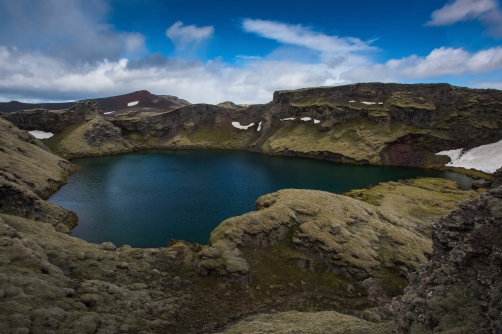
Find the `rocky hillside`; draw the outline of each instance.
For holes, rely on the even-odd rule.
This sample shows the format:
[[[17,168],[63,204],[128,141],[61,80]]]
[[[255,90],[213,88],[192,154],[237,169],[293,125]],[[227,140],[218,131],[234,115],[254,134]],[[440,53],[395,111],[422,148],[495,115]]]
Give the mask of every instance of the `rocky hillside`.
[[[310,316],[313,320],[330,319],[333,328],[354,328],[355,333],[381,332],[392,328],[391,312],[386,304],[407,285],[403,275],[423,264],[431,252],[431,243],[427,235],[427,224],[412,214],[421,211],[435,218],[462,200],[477,198],[476,191],[461,191],[449,180],[423,179],[416,183],[394,183],[378,189],[380,208],[362,201],[372,198],[377,190],[367,189],[357,191],[354,198],[309,190],[286,190],[263,196],[256,203],[257,211],[225,221],[213,232],[210,247],[173,241],[167,248],[135,249],[128,246],[117,248],[109,243],[94,245],[68,235],[69,229],[76,223],[74,214],[45,201],[46,196],[64,182],[64,177],[73,170],[71,163],[50,153],[42,143],[8,122],[0,119],[0,169],[0,248],[0,333],[52,331],[58,333],[134,332],[155,333],[204,333],[221,331],[225,326],[252,314],[282,312],[271,320],[271,326],[289,326],[302,316],[297,311],[328,311]],[[98,115],[77,128],[91,129],[93,124],[98,124],[88,137],[86,143],[106,143],[100,129],[110,127],[110,123]],[[412,202],[406,210],[395,210],[389,203],[398,194]],[[257,326],[252,317],[246,324]],[[365,243],[368,247],[360,248],[357,243]]]
[[[417,271],[407,276],[410,282],[403,295],[395,298],[387,310],[394,317],[394,323],[375,319],[381,319],[382,309],[366,309],[362,314],[362,318],[346,317],[335,312],[300,314],[293,312],[287,312],[250,317],[228,328],[224,333],[247,333],[272,332],[295,333],[295,329],[307,333],[317,333],[326,329],[334,333],[351,331],[353,333],[435,333],[439,332],[452,333],[502,333],[502,264],[501,259],[502,243],[502,168],[495,174],[496,178],[492,183],[491,189],[476,200],[461,203],[460,208],[436,220],[432,225],[433,252],[430,260]],[[370,324],[362,319],[372,320]]]
[[[395,311],[396,333],[428,333],[446,331],[454,333],[502,333],[502,169],[499,169],[491,189],[481,196],[480,200],[463,202],[460,208],[439,219],[432,224],[433,252],[431,260],[416,272],[409,276],[410,284],[406,289],[404,295],[395,299],[392,305]]]
[[[142,92],[137,105],[129,107],[123,112],[108,113],[102,116],[120,130],[121,136],[112,146],[89,149],[71,153],[60,145],[77,146],[86,139],[81,134],[70,135],[77,128],[69,129],[66,125],[52,129],[57,134],[50,145],[53,150],[66,157],[107,154],[145,148],[220,148],[252,150],[268,154],[304,156],[341,162],[364,164],[437,167],[449,162],[449,157],[434,154],[441,151],[462,148],[467,149],[502,140],[502,92],[498,90],[478,90],[451,86],[446,84],[418,84],[414,85],[369,83],[344,86],[315,88],[276,92],[273,101],[265,105],[252,105],[245,108],[235,108],[228,103],[217,106],[201,104],[187,105],[183,101],[172,106],[174,110],[151,113],[141,106],[154,107],[156,98],[151,98],[148,92]],[[4,116],[22,129],[31,130],[42,130],[46,123],[25,124],[22,114],[26,114],[35,119],[34,114],[42,111],[26,111]],[[133,97],[123,98],[122,105]]]
[[[163,112],[175,109],[184,106],[191,105],[188,101],[169,95],[158,95],[152,94],[146,90],[142,90],[123,95],[92,99],[98,102],[105,113],[120,113],[140,110],[150,112]],[[55,103],[41,103],[35,104],[13,101],[9,102],[0,102],[0,113],[10,113],[19,111],[36,109],[56,111],[66,109],[70,109],[82,101]]]
[[[345,162],[418,166],[435,166],[448,161],[447,157],[434,155],[436,151],[489,143],[502,139],[502,92],[495,90],[474,90],[444,85],[361,84],[278,92],[271,103],[238,109],[209,105],[187,105],[164,112],[149,113],[139,110],[106,114],[97,102],[84,101],[68,109],[53,111],[39,109],[3,114],[0,122],[0,333],[175,333],[318,332],[322,330],[359,333],[430,333],[439,331],[484,333],[501,332],[501,231],[502,171],[495,174],[491,189],[479,198],[480,190],[461,191],[452,180],[422,179],[385,183],[370,188],[351,191],[344,196],[318,191],[288,189],[262,196],[255,203],[256,211],[227,219],[212,232],[209,246],[166,240],[166,247],[151,249],[118,248],[108,242],[97,246],[71,236],[70,230],[78,222],[74,214],[44,200],[62,184],[75,167],[63,158],[121,153],[144,148],[222,148],[251,150],[269,154],[298,155]],[[42,143],[23,130],[43,130],[56,134]]]

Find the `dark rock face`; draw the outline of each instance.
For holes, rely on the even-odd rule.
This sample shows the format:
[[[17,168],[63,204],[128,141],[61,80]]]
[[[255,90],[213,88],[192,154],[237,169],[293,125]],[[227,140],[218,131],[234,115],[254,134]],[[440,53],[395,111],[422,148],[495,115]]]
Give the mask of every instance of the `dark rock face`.
[[[81,156],[115,154],[131,150],[147,148],[213,148],[242,149],[277,155],[300,156],[347,163],[429,167],[442,166],[449,161],[448,157],[434,155],[439,151],[462,148],[470,148],[502,140],[502,91],[463,88],[444,84],[399,84],[365,83],[343,86],[313,88],[276,92],[271,103],[238,108],[233,103],[225,102],[219,105],[195,104],[170,96],[158,96],[145,91],[91,101],[84,101],[67,110],[53,111],[38,109],[2,114],[6,118],[23,130],[43,130],[62,135],[53,139],[51,149],[68,158]],[[74,128],[63,133],[69,126],[94,122],[89,130],[69,137]],[[87,143],[91,148],[73,149],[78,141]],[[255,124],[244,131],[231,123],[238,122],[242,125]],[[65,145],[60,139],[67,135],[71,143]],[[105,110],[117,111],[104,115],[98,104]],[[109,123],[94,119],[100,115]],[[127,106],[132,102],[139,102],[133,106]],[[115,143],[107,146],[102,143]]]
[[[109,120],[122,130],[123,135],[138,135],[146,141],[153,136],[165,144],[180,134],[189,136],[204,128],[207,147],[218,147],[219,141],[212,142],[210,136],[223,133],[232,140],[225,142],[229,148],[254,150],[274,154],[311,157],[344,162],[413,166],[442,165],[450,160],[444,156],[435,156],[435,152],[459,148],[470,148],[502,140],[502,92],[497,90],[479,90],[457,87],[445,84],[417,84],[413,85],[399,84],[367,83],[344,86],[315,88],[275,92],[273,101],[264,105],[254,105],[241,109],[232,108],[233,104],[223,103],[218,106],[199,104],[182,107],[172,111],[146,117],[116,117]],[[307,137],[337,137],[337,133],[346,133],[345,141],[351,140],[355,142],[368,141],[368,146],[372,146],[374,141],[370,136],[382,136],[382,128],[387,136],[384,145],[374,145],[378,158],[355,156],[334,139],[329,146],[312,144],[307,151],[290,143],[284,143],[272,148],[274,140],[284,140],[286,132],[303,124],[298,118],[309,117],[318,122],[301,133]],[[240,132],[229,124],[234,121],[256,125],[248,130],[255,132],[243,140]],[[342,127],[350,122],[351,130],[374,133],[363,139],[357,138],[349,139],[348,130]],[[282,122],[281,119],[296,118],[294,122]],[[260,122],[262,130],[257,130]]]
[[[396,298],[392,304],[395,311],[396,333],[434,332],[449,329],[457,329],[459,333],[500,333],[502,329],[501,317],[502,309],[502,168],[495,173],[497,178],[489,191],[482,195],[480,200],[461,203],[461,209],[454,211],[432,223],[434,249],[431,260],[423,267],[409,276],[410,283],[403,296]]]
[[[95,101],[84,101],[77,104],[73,107],[65,110],[56,111],[52,111],[44,109],[35,109],[2,114],[1,116],[23,130],[40,130],[48,132],[59,133],[73,125],[86,122],[102,113],[101,106]]]
[[[122,137],[120,128],[116,127],[111,123],[107,121],[101,117],[96,117],[93,121],[88,130],[84,133],[84,137],[90,146],[100,146],[104,143],[109,142],[114,142],[119,143],[123,145],[124,141]]]
[[[334,125],[365,117],[383,125],[395,122],[419,129],[429,129],[433,131],[442,131],[443,135],[418,136],[420,143],[400,140],[389,143],[381,154],[385,164],[418,166],[437,162],[431,160],[430,152],[458,148],[470,148],[502,140],[502,91],[490,89],[472,89],[452,86],[447,84],[398,84],[364,83],[344,86],[311,88],[291,91],[279,91],[274,93],[274,98],[270,105],[275,117],[284,118],[293,115],[313,117],[322,121],[321,127],[325,132]],[[376,104],[360,106],[360,101],[371,102]]]
[[[34,193],[8,179],[8,174],[2,173],[0,176],[0,199],[0,213],[5,213],[27,218],[33,220],[51,224],[60,232],[68,233],[70,229],[76,226],[78,219],[75,213],[43,200]]]

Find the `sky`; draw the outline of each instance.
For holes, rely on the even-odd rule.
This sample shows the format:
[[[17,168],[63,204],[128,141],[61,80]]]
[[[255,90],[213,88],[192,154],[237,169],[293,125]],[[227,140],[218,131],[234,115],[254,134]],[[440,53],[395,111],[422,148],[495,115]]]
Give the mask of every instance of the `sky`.
[[[269,103],[274,91],[320,86],[332,86],[363,82],[432,83],[443,82],[465,87],[502,89],[502,8],[499,0],[330,0],[289,1],[257,0],[250,1],[200,0],[0,0],[0,101],[47,102],[70,101],[124,94],[144,89],[159,95],[174,95],[194,103],[216,103],[227,101],[238,103]]]

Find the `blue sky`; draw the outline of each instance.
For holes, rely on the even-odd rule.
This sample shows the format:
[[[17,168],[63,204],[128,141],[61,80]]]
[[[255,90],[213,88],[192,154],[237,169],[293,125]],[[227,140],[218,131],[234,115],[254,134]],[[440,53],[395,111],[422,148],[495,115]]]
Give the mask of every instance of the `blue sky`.
[[[65,101],[121,94],[143,89],[159,94],[175,95],[195,103],[217,103],[228,100],[238,103],[265,103],[270,101],[275,90],[377,81],[410,83],[427,82],[446,82],[456,85],[477,88],[502,88],[502,10],[498,0],[412,0],[280,1],[118,0],[0,0],[0,11],[3,15],[0,25],[0,101]]]

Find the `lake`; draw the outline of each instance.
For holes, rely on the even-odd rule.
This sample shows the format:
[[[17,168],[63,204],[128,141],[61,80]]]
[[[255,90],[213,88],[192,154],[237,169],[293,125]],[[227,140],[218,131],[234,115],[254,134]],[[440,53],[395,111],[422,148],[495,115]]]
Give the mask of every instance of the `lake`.
[[[272,156],[242,151],[216,150],[148,150],[122,155],[73,159],[73,163],[81,168],[67,179],[68,183],[50,197],[49,201],[75,212],[79,219],[79,225],[73,229],[72,235],[94,243],[110,241],[119,246],[126,244],[136,247],[165,247],[171,238],[206,244],[212,230],[227,218],[243,214],[254,210],[254,202],[259,196],[285,188],[314,189],[338,193],[382,182],[424,176],[454,179],[464,188],[469,188],[473,180],[461,174],[426,169],[352,165],[303,158]]]

